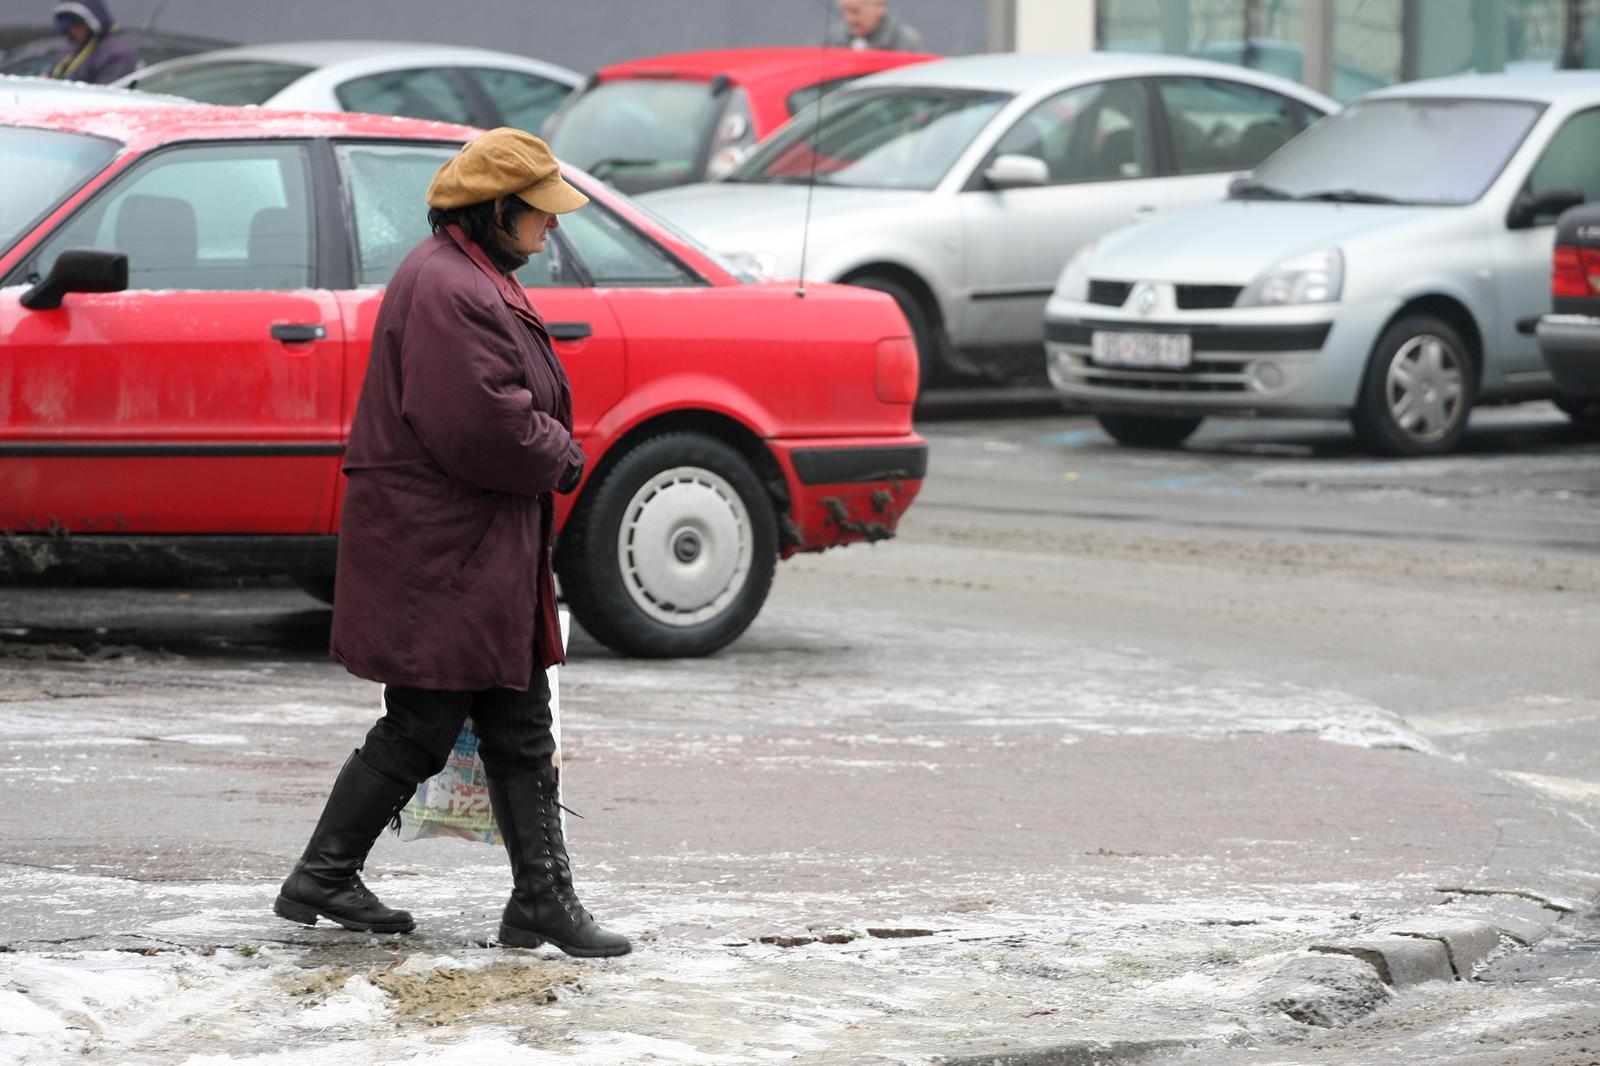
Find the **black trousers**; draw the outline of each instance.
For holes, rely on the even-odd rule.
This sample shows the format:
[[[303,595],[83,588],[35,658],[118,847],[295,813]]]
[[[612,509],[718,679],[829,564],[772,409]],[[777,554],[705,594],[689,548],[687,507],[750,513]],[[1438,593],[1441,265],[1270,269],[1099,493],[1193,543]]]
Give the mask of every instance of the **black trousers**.
[[[527,693],[503,688],[468,691],[422,689],[385,685],[383,699],[385,712],[368,733],[359,753],[362,760],[373,770],[399,782],[415,785],[443,769],[463,724],[470,715],[480,742],[479,751],[488,772],[499,778],[550,770],[555,744],[551,731],[550,694],[545,670],[536,668]]]

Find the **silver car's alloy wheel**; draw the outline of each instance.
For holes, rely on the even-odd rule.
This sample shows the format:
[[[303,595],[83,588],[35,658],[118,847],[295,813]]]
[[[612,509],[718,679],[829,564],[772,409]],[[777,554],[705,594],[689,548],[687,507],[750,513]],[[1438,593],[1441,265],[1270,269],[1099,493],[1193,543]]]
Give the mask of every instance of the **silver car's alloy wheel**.
[[[1436,335],[1425,334],[1411,337],[1396,351],[1388,367],[1385,392],[1389,413],[1396,426],[1418,442],[1431,443],[1447,436],[1463,415],[1467,378],[1461,355],[1444,339]]]
[[[692,626],[722,614],[739,595],[751,571],[754,540],[750,515],[740,494],[721,476],[703,468],[684,466],[662,471],[645,482],[628,501],[617,536],[617,558],[626,592],[635,605],[649,617],[671,626]]]

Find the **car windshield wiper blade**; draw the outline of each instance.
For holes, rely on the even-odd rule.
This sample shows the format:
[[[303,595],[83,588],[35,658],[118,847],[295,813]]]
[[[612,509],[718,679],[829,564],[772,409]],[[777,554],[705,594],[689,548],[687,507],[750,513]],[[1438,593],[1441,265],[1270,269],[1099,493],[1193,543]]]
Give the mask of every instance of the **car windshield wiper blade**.
[[[1297,198],[1301,200],[1364,204],[1383,204],[1392,205],[1405,203],[1399,199],[1382,194],[1352,189],[1335,189],[1303,194]]]
[[[826,185],[833,184],[832,180],[824,174],[801,173],[797,174],[779,175],[766,178],[769,182],[781,184],[808,185],[806,184]]]
[[[1259,199],[1286,200],[1294,198],[1291,194],[1277,187],[1252,179],[1245,179],[1234,182],[1228,189],[1229,197],[1233,199]]]
[[[597,178],[605,178],[618,168],[651,166],[655,164],[657,160],[620,157],[609,157],[597,161],[585,168],[592,175]]]

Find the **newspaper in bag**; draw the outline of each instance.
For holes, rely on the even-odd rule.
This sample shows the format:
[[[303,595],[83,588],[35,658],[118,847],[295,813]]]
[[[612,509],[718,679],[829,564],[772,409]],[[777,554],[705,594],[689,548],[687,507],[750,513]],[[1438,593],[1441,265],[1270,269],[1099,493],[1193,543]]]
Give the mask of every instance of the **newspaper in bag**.
[[[425,837],[450,836],[486,843],[500,844],[502,840],[493,815],[483,763],[478,751],[479,741],[469,717],[463,726],[445,766],[440,772],[422,782],[401,813],[400,840],[413,840]],[[560,767],[559,667],[553,666],[547,670],[550,698],[551,732],[555,746],[554,763]],[[563,648],[568,638],[569,614],[564,609],[559,613]]]

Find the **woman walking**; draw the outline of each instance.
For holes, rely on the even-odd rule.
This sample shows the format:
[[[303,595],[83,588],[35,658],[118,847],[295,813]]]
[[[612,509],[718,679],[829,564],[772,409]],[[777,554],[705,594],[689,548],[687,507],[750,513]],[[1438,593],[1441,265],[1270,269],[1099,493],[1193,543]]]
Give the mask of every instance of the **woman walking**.
[[[384,713],[343,766],[303,857],[281,887],[275,913],[309,925],[321,916],[360,932],[410,932],[412,915],[386,906],[360,881],[359,872],[373,843],[423,780],[442,769],[465,719],[470,716],[478,733],[494,814],[510,856],[515,886],[499,931],[500,943],[524,948],[547,942],[574,956],[627,954],[630,941],[599,926],[576,898],[563,837],[545,669],[563,660],[552,566],[554,492],[571,492],[583,478],[584,454],[573,439],[571,391],[541,318],[513,273],[542,250],[560,215],[585,205],[588,198],[564,181],[544,141],[518,129],[502,128],[477,137],[439,170],[427,194],[432,232],[396,270],[383,299],[344,466],[348,478],[339,542],[331,655],[352,673],[384,684]]]

